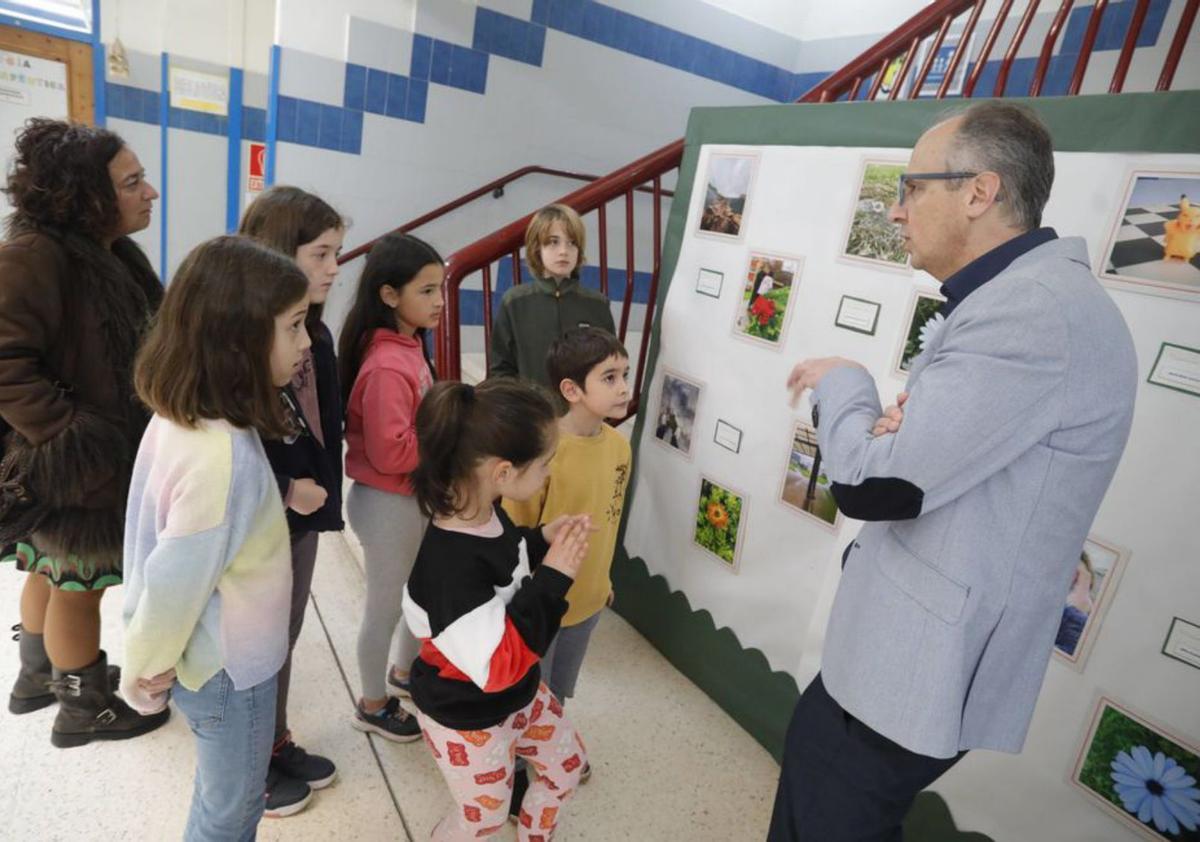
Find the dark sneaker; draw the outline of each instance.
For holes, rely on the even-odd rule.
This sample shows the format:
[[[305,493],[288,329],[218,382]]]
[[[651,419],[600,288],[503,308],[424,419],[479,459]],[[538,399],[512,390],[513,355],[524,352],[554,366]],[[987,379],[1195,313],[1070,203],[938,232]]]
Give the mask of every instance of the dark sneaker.
[[[279,818],[290,816],[300,812],[306,807],[313,797],[312,788],[302,780],[290,777],[282,773],[272,764],[269,768],[266,784],[264,817]]]
[[[374,733],[394,742],[409,742],[421,738],[421,730],[416,717],[400,706],[398,699],[393,697],[388,699],[384,707],[373,713],[366,712],[360,703],[356,704],[355,716],[351,724],[355,729],[368,733]]]
[[[389,670],[387,678],[388,690],[389,695],[400,698],[411,698],[411,679],[409,675],[404,678],[398,677],[393,670]]]
[[[580,775],[580,785],[587,783],[591,776],[592,772],[590,765],[590,763],[585,763]]]
[[[285,776],[305,782],[314,790],[322,789],[333,783],[337,774],[335,764],[327,758],[307,752],[288,738],[281,746],[272,753],[271,766]]]
[[[509,806],[509,821],[513,823],[518,823],[523,800],[529,785],[527,768],[518,770],[514,773],[513,780],[513,788],[512,795]]]

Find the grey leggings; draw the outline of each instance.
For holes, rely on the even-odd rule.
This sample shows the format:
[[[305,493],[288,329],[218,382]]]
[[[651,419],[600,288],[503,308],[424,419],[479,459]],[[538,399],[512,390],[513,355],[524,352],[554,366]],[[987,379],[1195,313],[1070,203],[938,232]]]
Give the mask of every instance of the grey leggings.
[[[407,672],[419,651],[419,643],[402,620],[402,591],[412,569],[428,520],[420,513],[415,497],[383,491],[354,481],[348,493],[346,505],[350,523],[363,548],[366,580],[366,607],[357,642],[357,655],[364,699],[377,699],[386,696],[385,678],[388,666],[389,644],[395,639],[391,654],[392,663]]]

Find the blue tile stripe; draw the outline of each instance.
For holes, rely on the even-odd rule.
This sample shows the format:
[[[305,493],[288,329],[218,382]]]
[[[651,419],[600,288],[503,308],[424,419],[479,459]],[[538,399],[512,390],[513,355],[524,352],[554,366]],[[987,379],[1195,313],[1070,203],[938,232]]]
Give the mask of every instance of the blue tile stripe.
[[[272,48],[272,103],[275,111],[242,107],[243,137],[268,144],[268,183],[273,183],[275,141],[279,141],[361,155],[364,113],[424,124],[430,84],[441,85],[484,95],[491,55],[540,68],[548,28],[780,102],[793,102],[828,76],[828,72],[795,73],[593,0],[534,0],[529,21],[481,7],[476,8],[472,45],[468,47],[414,33],[410,68],[407,76],[348,62],[341,107],[277,94],[281,51],[277,45]],[[1052,59],[1042,95],[1065,94],[1092,7],[1082,7],[1072,11],[1057,54]],[[109,82],[104,88],[105,110],[110,116],[158,124],[158,93]],[[1108,7],[1093,51],[1120,50],[1136,0],[1118,0]],[[167,117],[171,127],[225,136],[229,130],[225,118],[171,108]],[[1156,44],[1171,0],[1152,0],[1137,46]],[[1028,90],[1037,58],[1015,59],[1005,95],[1024,95]],[[975,89],[976,96],[990,96],[999,70],[1000,59],[989,60]],[[865,99],[873,78],[867,78],[860,90],[859,99]]]
[[[476,14],[472,45],[475,50],[540,67],[542,63],[546,29],[544,25],[528,22],[478,6]]]
[[[111,82],[105,85],[106,97],[106,114],[111,117],[154,125],[159,125],[160,93]]]

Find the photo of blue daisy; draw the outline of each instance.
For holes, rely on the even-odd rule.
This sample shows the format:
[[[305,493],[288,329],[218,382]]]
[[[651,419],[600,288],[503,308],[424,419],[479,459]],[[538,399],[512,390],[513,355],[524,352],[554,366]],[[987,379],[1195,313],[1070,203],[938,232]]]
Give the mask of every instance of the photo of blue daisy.
[[[1183,767],[1160,751],[1152,755],[1147,747],[1139,745],[1134,747],[1131,752],[1120,751],[1111,764],[1114,786],[1126,810],[1136,815],[1140,821],[1153,824],[1158,831],[1178,836],[1182,828],[1195,831],[1200,825],[1200,789],[1196,789],[1196,778],[1188,775]]]
[[[1178,842],[1200,842],[1200,755],[1196,748],[1182,743],[1107,699],[1101,699],[1091,737],[1074,777],[1074,781],[1099,800],[1115,815],[1153,837]]]

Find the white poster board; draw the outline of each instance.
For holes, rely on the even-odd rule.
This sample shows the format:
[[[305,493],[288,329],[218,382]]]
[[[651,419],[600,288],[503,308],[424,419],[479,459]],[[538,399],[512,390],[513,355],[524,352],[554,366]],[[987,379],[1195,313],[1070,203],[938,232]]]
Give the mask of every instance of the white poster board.
[[[779,499],[797,422],[809,421],[808,403],[790,407],[785,384],[790,368],[802,358],[837,355],[855,359],[871,370],[886,406],[905,385],[897,364],[913,330],[914,301],[939,295],[939,284],[927,274],[845,259],[846,225],[860,203],[865,161],[907,160],[909,149],[708,145],[701,148],[692,195],[703,194],[710,156],[758,156],[737,238],[697,234],[703,203],[692,201],[673,278],[662,308],[659,352],[644,411],[655,414],[664,370],[705,383],[689,460],[653,443],[653,425],[644,426],[625,542],[628,552],[686,596],[693,610],[711,612],[716,627],[730,627],[744,647],[760,649],[773,669],[789,672],[803,689],[819,669],[824,632],[840,573],[841,554],[860,524],[842,517],[829,524],[797,513]],[[1119,839],[1125,831],[1072,787],[1068,777],[1100,692],[1147,713],[1193,741],[1200,737],[1200,671],[1161,653],[1174,617],[1196,619],[1200,595],[1200,534],[1194,529],[1196,473],[1200,466],[1200,398],[1147,380],[1163,344],[1200,349],[1200,302],[1168,299],[1128,285],[1108,289],[1135,337],[1141,380],[1131,440],[1092,530],[1130,551],[1125,571],[1104,596],[1104,621],[1089,632],[1086,664],[1051,661],[1025,750],[1018,756],[975,751],[937,784],[962,825],[1002,839]],[[1102,274],[1117,216],[1127,210],[1128,186],[1135,172],[1185,173],[1200,180],[1200,155],[1058,153],[1055,186],[1043,220],[1061,235],[1085,237],[1095,274]],[[789,324],[777,349],[739,340],[731,328],[742,299],[746,267],[753,253],[785,254],[803,260],[803,279],[788,301]],[[744,501],[735,572],[720,567],[694,540],[702,478],[737,491]],[[836,326],[844,296],[879,305],[874,335]],[[723,446],[712,433],[719,423],[739,430],[739,449]],[[701,271],[724,274],[723,285],[696,283]]]

